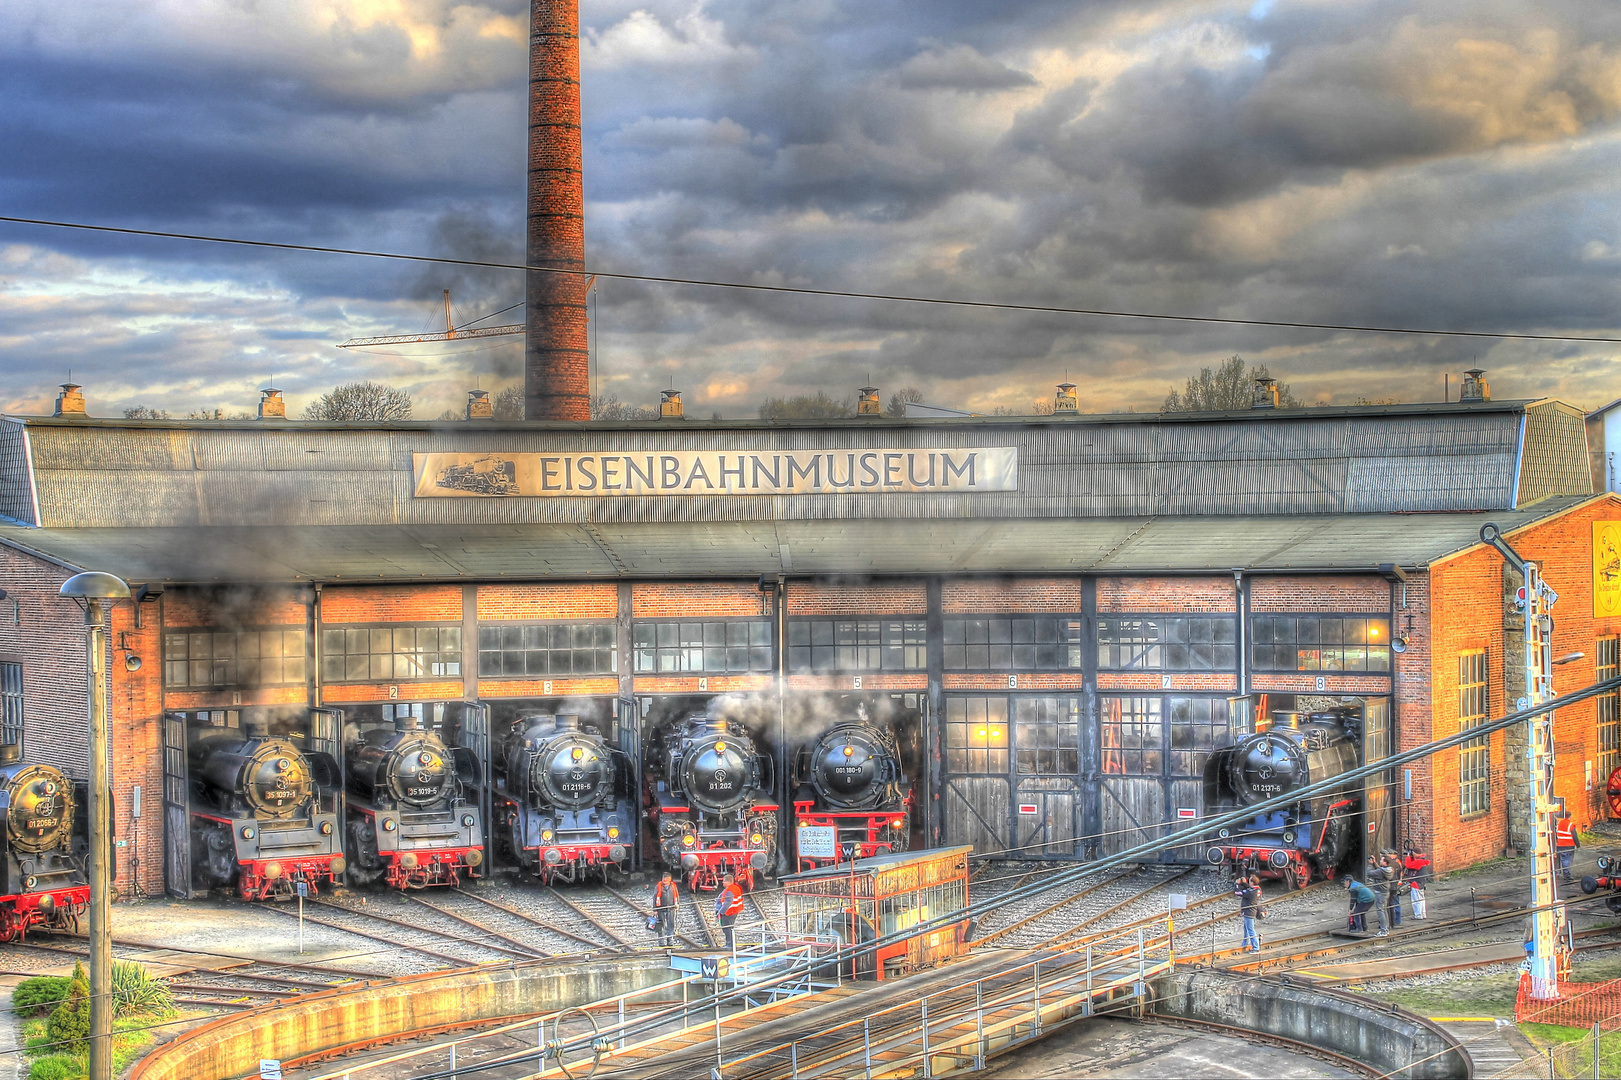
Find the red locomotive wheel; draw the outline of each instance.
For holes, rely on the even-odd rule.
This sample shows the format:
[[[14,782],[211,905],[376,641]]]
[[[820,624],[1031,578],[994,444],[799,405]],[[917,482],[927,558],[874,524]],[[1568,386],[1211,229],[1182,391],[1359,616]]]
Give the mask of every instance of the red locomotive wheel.
[[[1621,768],[1617,768],[1609,776],[1606,785],[1606,793],[1610,810],[1611,816],[1615,818],[1621,818]]]

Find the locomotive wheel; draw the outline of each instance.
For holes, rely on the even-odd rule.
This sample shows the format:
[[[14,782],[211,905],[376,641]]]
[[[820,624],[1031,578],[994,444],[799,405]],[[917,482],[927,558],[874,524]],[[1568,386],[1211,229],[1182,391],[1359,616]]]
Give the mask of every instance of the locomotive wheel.
[[[552,1047],[558,1067],[569,1080],[586,1080],[594,1074],[600,1059],[602,1049],[598,1039],[600,1031],[593,1015],[575,1006],[561,1013],[553,1020]],[[591,1040],[588,1046],[576,1046],[565,1050],[562,1044],[588,1036]]]
[[[1609,776],[1606,785],[1606,794],[1611,816],[1615,818],[1621,818],[1621,768],[1617,768]]]

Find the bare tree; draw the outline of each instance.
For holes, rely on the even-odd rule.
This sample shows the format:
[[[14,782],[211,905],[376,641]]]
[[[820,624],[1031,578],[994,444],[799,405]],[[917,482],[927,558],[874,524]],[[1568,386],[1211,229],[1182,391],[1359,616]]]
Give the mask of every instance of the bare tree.
[[[380,383],[366,381],[340,384],[305,407],[303,418],[307,420],[381,422],[411,419],[412,405],[409,393]]]
[[[252,414],[246,412],[226,413],[223,409],[206,407],[188,412],[186,419],[193,420],[246,420],[255,419]]]
[[[821,390],[813,395],[803,395],[786,398],[768,398],[760,405],[758,417],[765,420],[830,419],[845,418],[854,414],[849,399],[834,399]]]
[[[637,406],[622,402],[613,393],[590,397],[590,415],[593,420],[610,421],[649,421],[658,420],[660,415],[657,409],[646,406]]]
[[[921,403],[924,399],[923,391],[915,387],[908,386],[900,389],[892,394],[886,410],[886,415],[891,418],[903,418],[906,413],[906,404],[911,403]]]
[[[1202,368],[1198,376],[1188,378],[1185,389],[1179,394],[1173,387],[1161,407],[1162,412],[1222,411],[1251,408],[1253,401],[1255,380],[1272,377],[1264,364],[1247,367],[1241,356],[1235,355],[1226,360],[1218,369]],[[1280,407],[1299,408],[1303,403],[1293,395],[1288,385],[1280,381],[1278,385]]]
[[[524,387],[518,383],[504,388],[496,395],[493,405],[494,419],[505,421],[525,419],[524,398]]]
[[[123,409],[124,418],[138,420],[167,420],[172,418],[168,411],[155,409],[144,406],[136,406]]]

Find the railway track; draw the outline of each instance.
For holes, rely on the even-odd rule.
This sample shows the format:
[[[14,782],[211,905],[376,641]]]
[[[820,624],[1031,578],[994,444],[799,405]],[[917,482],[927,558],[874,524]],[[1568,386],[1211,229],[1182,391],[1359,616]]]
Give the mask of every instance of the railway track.
[[[366,910],[356,905],[325,900],[308,900],[307,904],[326,914],[317,915],[305,914],[304,919],[312,924],[354,935],[402,951],[407,951],[431,958],[446,966],[457,967],[515,959],[532,959],[541,954],[473,938],[454,930],[435,927],[427,920],[414,922],[380,912]],[[267,904],[265,910],[277,911],[290,918],[299,918],[295,912]],[[436,916],[442,924],[455,925],[455,921],[437,912]]]

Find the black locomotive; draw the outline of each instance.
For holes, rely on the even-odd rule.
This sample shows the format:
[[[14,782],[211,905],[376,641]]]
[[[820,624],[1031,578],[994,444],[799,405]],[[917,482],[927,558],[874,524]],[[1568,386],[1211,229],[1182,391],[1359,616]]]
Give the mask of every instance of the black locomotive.
[[[636,836],[637,814],[632,795],[631,768],[624,754],[574,714],[522,713],[498,741],[491,803],[494,839],[501,857],[545,882],[583,882],[589,874],[599,873],[605,883],[611,871],[627,871]]]
[[[870,718],[866,704],[859,704],[853,717],[827,728],[814,741],[800,747],[794,758],[794,821],[799,828],[813,827],[834,828],[839,857],[864,857],[908,850],[913,791],[903,768],[900,744],[894,723],[880,723]],[[799,870],[813,869],[836,861],[797,850]]]
[[[22,939],[31,926],[46,924],[55,929],[77,929],[79,916],[86,911],[89,895],[81,838],[76,835],[76,807],[83,803],[84,791],[59,770],[51,765],[21,762],[16,744],[0,745],[0,798],[3,802],[5,827],[0,839],[3,850],[0,869],[0,943]]]
[[[737,721],[701,713],[656,728],[647,756],[649,817],[664,865],[685,875],[691,888],[718,888],[723,873],[730,869],[746,887],[753,887],[759,874],[772,870],[776,859],[776,814],[779,807],[772,793],[773,773],[771,756],[760,751],[748,729]]]
[[[1362,721],[1356,710],[1339,707],[1306,715],[1283,712],[1269,729],[1244,736],[1234,746],[1212,752],[1207,760],[1203,777],[1203,810],[1206,817],[1229,813],[1353,770],[1360,764]],[[1282,878],[1296,887],[1303,887],[1316,877],[1332,878],[1357,854],[1355,822],[1362,809],[1361,785],[1351,781],[1331,794],[1298,801],[1234,827],[1220,830],[1205,855],[1212,864],[1227,862],[1252,865],[1264,876]]]
[[[351,882],[368,885],[382,879],[391,887],[404,889],[459,884],[464,873],[474,874],[484,861],[483,823],[477,803],[467,799],[465,786],[476,782],[480,769],[472,754],[461,747],[447,747],[438,733],[426,727],[421,715],[403,710],[393,717],[392,729],[380,724],[360,729],[358,741],[346,748],[347,798],[347,845]]]
[[[196,739],[188,750],[191,791],[191,865],[194,886],[225,887],[234,882],[244,900],[295,895],[297,882],[304,882],[313,893],[321,882],[332,882],[346,871],[337,801],[341,788],[340,768],[329,753],[301,751],[290,739],[271,735],[263,718],[246,718],[241,732],[223,729]]]

